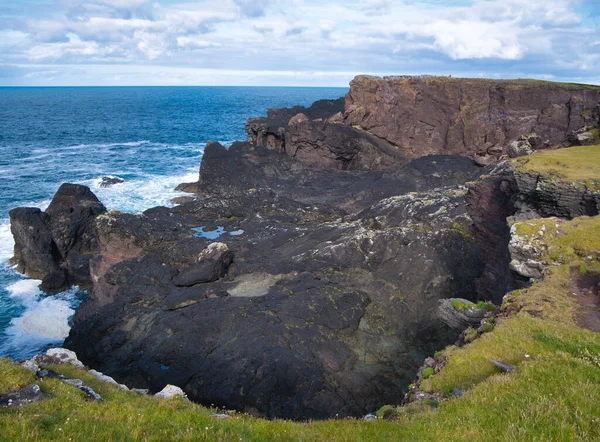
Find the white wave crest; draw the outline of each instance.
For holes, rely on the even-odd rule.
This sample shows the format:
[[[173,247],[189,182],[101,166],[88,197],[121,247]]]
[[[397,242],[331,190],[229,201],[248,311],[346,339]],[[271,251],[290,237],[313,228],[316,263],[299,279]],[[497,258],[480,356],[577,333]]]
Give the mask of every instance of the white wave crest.
[[[59,150],[76,150],[90,148],[106,148],[122,146],[131,147],[139,147],[146,144],[151,144],[150,140],[141,140],[139,141],[126,142],[118,143],[101,143],[83,144],[68,146],[57,148]],[[161,143],[151,143],[153,144],[159,144]]]
[[[174,198],[185,195],[185,193],[175,191],[175,187],[180,184],[186,182],[194,182],[198,180],[198,176],[197,172],[192,172],[176,176],[148,176],[142,179],[135,179],[105,188],[99,186],[103,177],[96,178],[83,182],[82,184],[88,185],[108,209],[112,209],[124,212],[135,213],[143,211],[156,206],[172,207],[174,204],[170,201]]]
[[[68,336],[70,329],[69,321],[75,311],[74,309],[79,302],[77,295],[79,291],[78,287],[73,287],[69,290],[60,294],[52,296],[44,296],[39,288],[40,280],[23,279],[8,286],[7,290],[10,298],[22,305],[25,309],[21,316],[13,318],[4,332],[6,337],[0,347],[0,354],[9,354],[30,355],[38,351],[45,345],[62,342]]]
[[[14,240],[10,228],[10,224],[8,220],[2,220],[0,223],[0,265],[4,264],[12,257],[14,248]]]

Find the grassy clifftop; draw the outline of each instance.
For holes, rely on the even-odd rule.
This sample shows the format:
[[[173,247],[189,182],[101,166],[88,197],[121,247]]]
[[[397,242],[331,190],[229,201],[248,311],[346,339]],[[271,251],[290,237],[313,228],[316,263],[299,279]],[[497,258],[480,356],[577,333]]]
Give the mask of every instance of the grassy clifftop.
[[[586,186],[590,190],[596,190],[600,189],[600,145],[593,145],[591,146],[579,146],[566,149],[561,149],[541,152],[531,155],[515,159],[511,162],[519,171],[539,173],[545,175],[558,182],[572,183],[578,185]]]
[[[0,396],[35,382],[53,398],[21,408],[0,408],[0,440],[106,440],[339,441],[405,441],[551,440],[555,441],[600,440],[600,334],[589,329],[600,323],[599,296],[593,284],[600,282],[600,216],[565,221],[553,218],[532,220],[516,224],[513,230],[523,241],[539,250],[547,271],[545,278],[527,289],[511,293],[506,299],[494,329],[464,347],[450,347],[442,351],[449,361],[439,373],[422,382],[421,390],[447,395],[455,389],[465,390],[464,396],[441,401],[436,408],[417,403],[397,409],[394,421],[335,420],[307,423],[262,420],[235,413],[228,420],[211,417],[215,411],[177,399],[167,401],[121,391],[74,367],[61,365],[52,368],[68,377],[81,379],[104,397],[104,402],[89,402],[79,390],[54,379],[36,380],[30,372],[6,360],[0,360]],[[548,152],[520,160],[517,166],[542,173],[551,174],[566,182],[598,182],[600,176],[600,146]],[[496,360],[516,366],[512,373],[501,373],[489,360]]]

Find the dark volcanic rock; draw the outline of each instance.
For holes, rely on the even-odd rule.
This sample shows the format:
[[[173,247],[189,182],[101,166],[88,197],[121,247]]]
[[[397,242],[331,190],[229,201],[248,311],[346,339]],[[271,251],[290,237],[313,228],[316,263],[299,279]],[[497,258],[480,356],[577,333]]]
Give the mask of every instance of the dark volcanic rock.
[[[318,167],[332,167],[344,170],[373,170],[398,168],[407,163],[405,154],[385,141],[378,138],[367,132],[340,124],[333,124],[326,122],[305,121],[289,127],[285,134],[285,143],[281,148],[282,152],[307,164]]]
[[[108,177],[103,177],[99,185],[102,188],[106,188],[111,187],[116,184],[120,184],[125,182],[125,180],[119,177],[107,176]]]
[[[269,109],[267,118],[249,119],[246,125],[248,141],[252,144],[280,152],[311,166],[322,168],[336,168],[344,170],[380,170],[397,168],[407,163],[406,154],[389,143],[367,132],[342,124],[343,118],[344,98],[336,100],[324,100],[317,102],[310,108],[299,107],[278,109]]]
[[[181,286],[188,287],[203,283],[213,282],[225,275],[229,266],[233,260],[233,254],[228,248],[226,244],[220,243],[213,243],[201,252],[198,258],[198,262],[184,268],[179,273],[173,280],[176,286]]]
[[[42,287],[48,291],[55,291],[64,288],[69,284],[80,284],[86,286],[90,284],[89,273],[90,253],[97,249],[94,219],[107,210],[87,187],[73,184],[62,184],[45,212],[35,208],[19,208],[10,211],[11,229],[15,242],[13,263],[15,262],[19,271],[35,278],[43,279]]]
[[[12,260],[17,266],[18,271],[37,279],[42,279],[47,275],[58,271],[60,253],[52,238],[49,226],[49,215],[36,208],[16,208],[9,212],[11,223],[11,231],[15,241],[14,255]]]
[[[77,311],[67,344],[84,362],[124,382],[160,391],[166,384],[180,385],[192,400],[249,411],[258,410],[262,415],[300,419],[361,414],[396,400],[425,356],[456,339],[458,334],[435,318],[439,298],[476,297],[476,281],[484,270],[481,248],[473,239],[464,183],[477,179],[483,170],[466,158],[439,156],[422,158],[392,172],[363,172],[316,168],[266,148],[237,142],[229,150],[213,142],[205,148],[196,200],[174,208],[156,208],[139,215],[108,213],[96,218],[98,255],[91,263],[93,290]],[[209,230],[220,225],[225,232],[215,241],[228,247],[208,246],[212,241],[194,235],[193,229],[202,226]]]
[[[546,175],[524,172],[514,172],[515,182],[519,197],[517,204],[521,212],[531,212],[530,217],[543,217],[556,216],[569,219],[580,216],[597,216],[600,212],[600,192],[592,192],[584,186],[559,182]]]

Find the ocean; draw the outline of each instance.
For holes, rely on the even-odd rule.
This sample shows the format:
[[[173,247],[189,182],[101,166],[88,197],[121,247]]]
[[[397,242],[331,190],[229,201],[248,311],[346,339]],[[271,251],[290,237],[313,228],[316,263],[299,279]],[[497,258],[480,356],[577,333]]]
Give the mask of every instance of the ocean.
[[[139,212],[158,205],[170,205],[170,200],[179,194],[173,190],[181,182],[196,181],[205,142],[210,140],[229,145],[236,140],[245,140],[244,126],[246,118],[265,115],[267,108],[310,104],[316,100],[343,96],[348,90],[343,88],[217,87],[131,87],[87,88],[0,88],[0,357],[8,357],[18,360],[31,356],[51,346],[61,345],[69,332],[71,316],[85,294],[76,287],[58,295],[48,296],[39,289],[40,282],[20,275],[8,264],[14,246],[7,212],[14,207],[27,206],[45,209],[61,183],[70,182],[88,185],[107,208],[128,212]],[[103,176],[118,176],[126,181],[109,188],[99,188]]]

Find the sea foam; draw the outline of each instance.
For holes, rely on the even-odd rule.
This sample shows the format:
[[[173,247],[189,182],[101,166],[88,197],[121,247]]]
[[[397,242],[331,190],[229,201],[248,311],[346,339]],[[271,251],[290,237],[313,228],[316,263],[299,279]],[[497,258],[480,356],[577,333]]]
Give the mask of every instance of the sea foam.
[[[4,331],[5,338],[0,345],[0,354],[17,354],[21,357],[29,356],[35,353],[45,346],[62,343],[69,333],[70,329],[70,320],[74,313],[76,307],[80,302],[82,294],[78,287],[73,287],[67,291],[53,296],[45,296],[39,288],[41,281],[32,279],[22,279],[12,284],[6,288],[11,299],[22,306],[24,310],[21,315],[12,319],[9,325]]]

